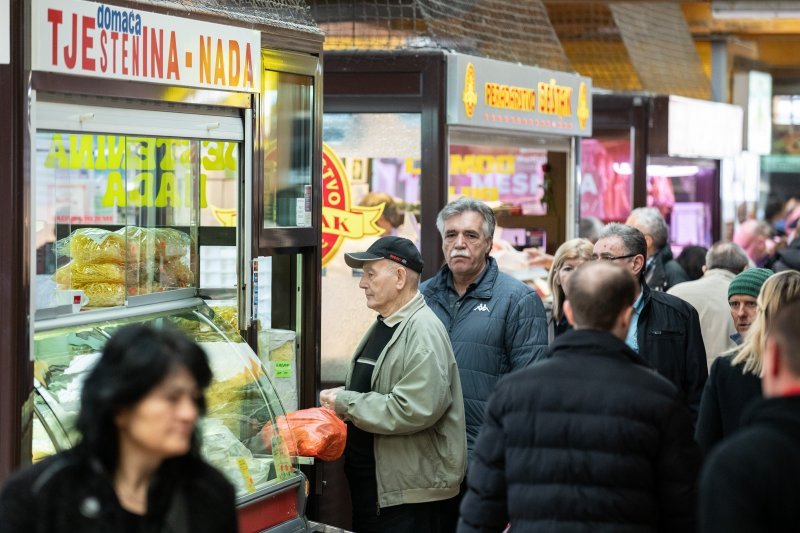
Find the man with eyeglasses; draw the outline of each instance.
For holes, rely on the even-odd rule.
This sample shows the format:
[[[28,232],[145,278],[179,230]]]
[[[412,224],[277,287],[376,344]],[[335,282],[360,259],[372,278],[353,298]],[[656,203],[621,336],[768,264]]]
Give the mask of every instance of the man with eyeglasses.
[[[675,384],[681,392],[695,422],[704,385],[708,375],[705,350],[697,311],[689,304],[675,296],[651,290],[643,278],[647,252],[647,243],[643,234],[635,228],[623,224],[611,223],[603,229],[594,247],[594,259],[614,262],[629,269],[637,281],[637,294],[625,343],[645,359],[652,367]]]
[[[757,298],[761,288],[767,278],[773,274],[773,270],[762,268],[752,268],[743,271],[731,280],[728,290],[728,301],[736,332],[730,337],[737,345],[741,344],[745,334],[749,329],[757,313]]]

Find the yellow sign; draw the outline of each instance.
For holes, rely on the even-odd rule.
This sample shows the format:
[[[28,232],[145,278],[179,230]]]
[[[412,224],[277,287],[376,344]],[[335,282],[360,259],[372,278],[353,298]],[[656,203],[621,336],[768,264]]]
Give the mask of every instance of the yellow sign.
[[[465,111],[468,118],[472,117],[478,100],[478,96],[476,91],[475,76],[475,70],[473,64],[469,63],[466,68],[465,87],[462,97],[465,107]]]
[[[531,112],[535,111],[536,105],[536,99],[535,90],[526,88],[510,86],[489,82],[485,83],[484,99],[487,105],[491,107],[520,111]]]
[[[580,129],[585,129],[589,114],[587,88],[586,83],[581,82],[579,89],[579,93],[577,115]]]
[[[323,267],[335,256],[345,238],[358,239],[366,236],[383,234],[384,230],[376,225],[382,214],[384,203],[374,207],[356,206],[351,206],[350,189],[350,183],[340,159],[330,147],[323,145],[323,160],[322,181],[323,197],[322,220],[322,263]]]
[[[572,115],[571,103],[572,87],[557,85],[554,79],[551,79],[549,83],[541,82],[538,83],[539,100],[538,111],[543,114],[556,115],[560,117],[568,117]]]

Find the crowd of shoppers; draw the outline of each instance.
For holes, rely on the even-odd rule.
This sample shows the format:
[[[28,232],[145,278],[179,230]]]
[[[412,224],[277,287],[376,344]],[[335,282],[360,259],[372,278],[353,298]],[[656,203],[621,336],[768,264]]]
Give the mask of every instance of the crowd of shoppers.
[[[592,239],[573,239],[558,247],[547,279],[552,297],[548,315],[537,291],[500,270],[491,255],[496,222],[491,208],[479,201],[463,197],[447,205],[437,217],[445,263],[432,278],[422,283],[423,260],[414,242],[398,236],[382,236],[364,251],[344,254],[347,265],[359,271],[367,307],[378,314],[356,348],[343,387],[320,391],[320,404],[348,423],[344,462],[352,503],[352,522],[355,532],[549,531],[706,532],[792,531],[800,518],[797,505],[800,458],[800,272],[790,269],[776,274],[762,265],[785,267],[792,256],[773,249],[761,223],[741,225],[733,241],[687,251],[679,262],[672,258],[666,223],[657,208],[634,209],[626,223],[593,228]],[[12,477],[0,496],[0,531],[235,531],[236,523],[232,487],[197,455],[195,428],[211,373],[202,350],[176,334],[143,327],[123,330],[110,341],[84,386],[79,424],[81,444]],[[784,225],[793,233],[796,219]]]

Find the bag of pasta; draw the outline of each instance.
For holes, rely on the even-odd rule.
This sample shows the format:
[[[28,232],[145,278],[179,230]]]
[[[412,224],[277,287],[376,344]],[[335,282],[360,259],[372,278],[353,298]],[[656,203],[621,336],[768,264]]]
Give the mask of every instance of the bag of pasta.
[[[87,307],[104,307],[119,306],[124,304],[125,288],[124,284],[120,283],[88,283],[81,288],[89,299]]]
[[[80,263],[103,263],[108,262],[125,263],[125,241],[124,236],[99,228],[81,228],[74,231],[68,236],[56,242],[56,249],[59,255],[65,255]]]
[[[183,288],[193,286],[194,282],[194,274],[190,267],[188,257],[177,257],[163,262],[158,270],[158,280],[161,287],[168,288]]]
[[[134,226],[126,226],[114,232],[125,240],[127,251],[127,262],[152,262],[156,254],[157,248],[155,230],[151,228],[145,228]]]
[[[191,238],[185,232],[171,228],[156,228],[154,231],[157,254],[161,257],[167,259],[182,257],[189,257],[191,252]]]
[[[59,288],[69,289],[70,288],[80,288],[88,284],[95,283],[124,283],[126,279],[126,269],[122,264],[116,263],[84,263],[74,260],[69,263],[57,269],[52,278],[58,283]]]

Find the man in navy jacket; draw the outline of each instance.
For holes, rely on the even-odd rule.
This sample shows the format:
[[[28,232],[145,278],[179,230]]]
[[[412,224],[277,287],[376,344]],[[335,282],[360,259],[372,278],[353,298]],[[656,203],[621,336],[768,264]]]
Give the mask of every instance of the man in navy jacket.
[[[468,475],[468,491],[461,504],[460,532],[500,532],[510,523],[512,531],[621,532],[694,531],[695,480],[701,456],[693,437],[690,416],[675,386],[654,371],[625,342],[637,288],[630,271],[612,263],[596,262],[581,266],[569,277],[570,295],[563,310],[575,329],[555,339],[549,358],[502,379],[491,397]]]

